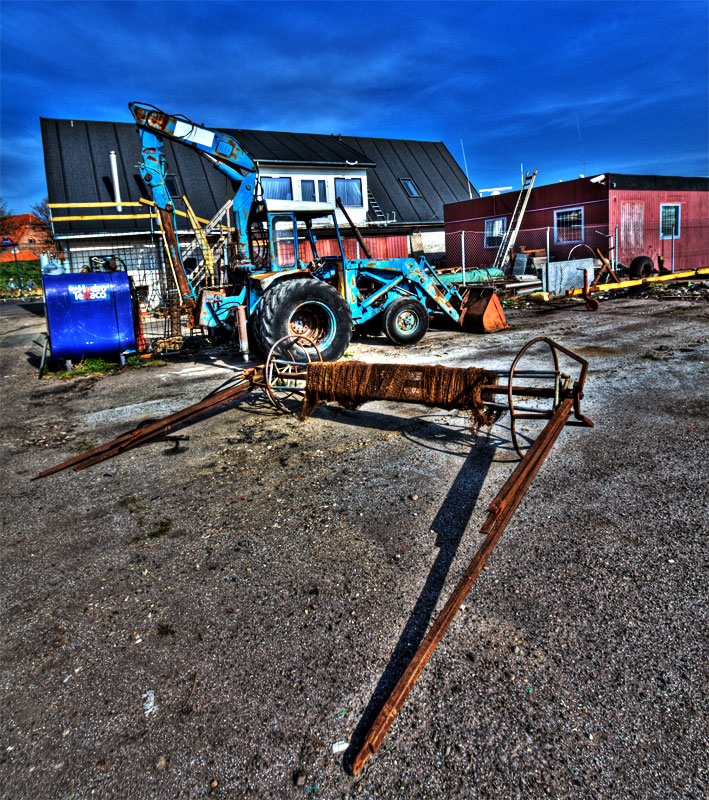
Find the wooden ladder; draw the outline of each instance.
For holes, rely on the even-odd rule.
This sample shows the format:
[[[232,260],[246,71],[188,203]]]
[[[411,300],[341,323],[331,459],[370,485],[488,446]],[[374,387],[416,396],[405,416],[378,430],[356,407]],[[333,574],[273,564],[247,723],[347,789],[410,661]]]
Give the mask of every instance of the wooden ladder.
[[[515,243],[527,205],[537,173],[536,168],[532,173],[526,172],[524,179],[523,184],[518,196],[512,216],[510,220],[510,224],[504,234],[496,255],[492,268],[502,269],[509,252]]]

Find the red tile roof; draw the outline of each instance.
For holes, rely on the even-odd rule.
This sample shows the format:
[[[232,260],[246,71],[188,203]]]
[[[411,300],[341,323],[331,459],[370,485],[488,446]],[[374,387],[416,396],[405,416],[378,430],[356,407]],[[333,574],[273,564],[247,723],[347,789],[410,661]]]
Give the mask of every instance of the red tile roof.
[[[29,250],[17,250],[17,261],[32,261],[39,260],[39,256]],[[14,262],[15,258],[12,248],[8,248],[5,252],[0,253],[0,263]]]
[[[2,235],[6,236],[15,241],[19,241],[23,238],[26,228],[31,225],[34,226],[46,227],[42,220],[33,214],[11,215],[4,219],[2,223]]]

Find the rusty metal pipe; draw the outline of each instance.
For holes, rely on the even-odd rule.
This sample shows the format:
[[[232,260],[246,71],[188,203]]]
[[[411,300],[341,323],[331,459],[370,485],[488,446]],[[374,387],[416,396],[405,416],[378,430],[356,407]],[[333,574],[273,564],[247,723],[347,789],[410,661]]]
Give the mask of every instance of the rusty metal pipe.
[[[553,398],[557,395],[555,389],[547,387],[512,386],[512,394],[522,396],[544,398]],[[484,385],[481,389],[482,393],[499,394],[508,394],[508,385]]]
[[[337,205],[347,220],[366,258],[372,258],[370,253],[358,228],[353,221],[346,210],[341,200],[338,196],[336,200]]]
[[[564,426],[573,407],[572,397],[566,397],[559,406],[537,441],[540,446],[530,448],[499,494],[504,502],[498,503],[500,511],[490,513],[484,528],[488,528],[486,537],[414,656],[388,698],[371,727],[352,763],[352,774],[359,774],[370,756],[376,753],[421,673],[479,575],[527,489]]]
[[[35,476],[31,480],[42,478],[71,467],[79,471],[153,439],[160,437],[177,425],[185,424],[194,417],[237,399],[251,391],[255,384],[255,377],[258,373],[258,368],[244,372],[245,379],[235,386],[212,395],[199,402],[161,419],[151,421],[89,451],[51,468]]]
[[[499,513],[508,499],[515,486],[520,485],[526,480],[527,474],[531,468],[538,452],[543,451],[546,446],[547,438],[552,435],[556,437],[565,424],[573,405],[572,397],[567,397],[557,408],[552,417],[517,466],[510,477],[487,508],[492,513]]]
[[[237,332],[240,352],[244,361],[249,361],[249,346],[247,330],[246,309],[244,305],[237,305],[236,310]]]

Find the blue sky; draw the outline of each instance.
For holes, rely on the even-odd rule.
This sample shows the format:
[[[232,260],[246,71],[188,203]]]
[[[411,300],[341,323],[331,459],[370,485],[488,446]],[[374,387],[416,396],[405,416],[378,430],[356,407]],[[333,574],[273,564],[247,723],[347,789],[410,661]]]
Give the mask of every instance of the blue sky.
[[[461,164],[463,139],[471,180],[477,188],[520,185],[520,163],[539,170],[538,184],[606,171],[685,175],[709,175],[709,5],[705,2],[286,2],[29,2],[2,0],[0,115],[1,156],[0,196],[19,214],[47,195],[38,117],[132,121],[126,103],[137,99],[213,126],[442,140]]]

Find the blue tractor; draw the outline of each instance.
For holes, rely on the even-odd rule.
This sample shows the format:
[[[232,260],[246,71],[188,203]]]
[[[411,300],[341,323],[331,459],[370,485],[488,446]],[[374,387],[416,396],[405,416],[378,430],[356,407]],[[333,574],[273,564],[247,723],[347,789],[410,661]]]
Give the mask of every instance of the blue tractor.
[[[445,285],[425,259],[399,258],[381,260],[345,257],[335,206],[330,203],[264,199],[254,161],[232,136],[195,125],[184,117],[172,116],[145,104],[131,103],[129,107],[138,125],[142,146],[141,176],[151,190],[165,238],[168,259],[189,323],[218,331],[232,331],[245,316],[256,344],[265,354],[282,336],[304,335],[316,343],[324,360],[337,360],[347,350],[354,328],[379,326],[391,341],[402,346],[420,341],[428,329],[430,312],[442,312],[469,331],[498,330],[507,327],[502,309],[492,288],[459,290]],[[166,184],[167,167],[163,153],[163,136],[196,150],[239,187],[232,201],[235,247],[227,285],[206,287],[199,290],[190,282],[175,231],[174,204]],[[319,254],[317,232],[327,228],[331,252],[334,236],[336,254]],[[367,249],[355,226],[351,225],[366,255]],[[346,218],[348,212],[337,202]]]

